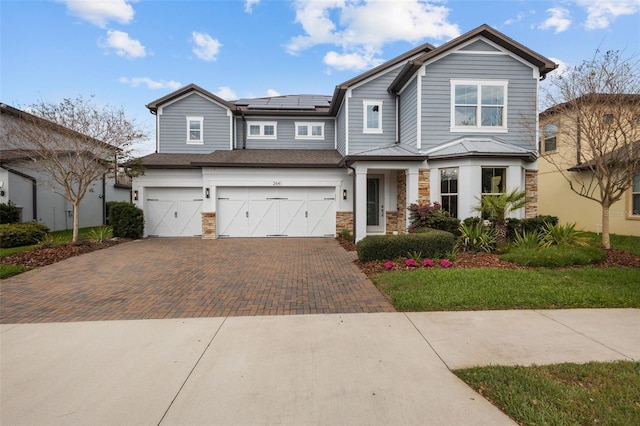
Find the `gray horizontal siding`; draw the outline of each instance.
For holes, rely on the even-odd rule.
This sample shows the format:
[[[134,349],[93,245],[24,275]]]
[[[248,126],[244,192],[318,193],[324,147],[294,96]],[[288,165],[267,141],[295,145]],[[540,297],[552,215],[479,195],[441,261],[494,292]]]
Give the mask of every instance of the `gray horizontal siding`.
[[[400,94],[400,139],[401,143],[417,148],[417,78],[414,78]]]
[[[337,150],[344,156],[347,152],[346,142],[347,144],[346,135],[346,119],[345,121],[346,113],[346,108],[344,104],[340,109],[337,115],[336,121],[337,129]]]
[[[269,122],[277,122],[277,139],[246,139],[246,149],[335,149],[335,119],[325,120],[298,118],[285,119],[274,117],[260,119],[252,117],[246,121],[258,122],[262,121]],[[323,140],[309,139],[295,139],[295,122],[312,122],[325,123]],[[238,139],[236,143],[236,147],[242,147],[243,143],[244,132],[246,132],[246,124],[240,120],[237,135]]]
[[[396,103],[395,95],[389,94],[387,90],[399,72],[399,67],[374,79],[352,90],[352,96],[347,100],[349,104],[349,154],[353,154],[367,150],[394,143],[397,141],[396,129]],[[383,133],[379,134],[371,134],[363,132],[363,100],[383,100],[382,113],[382,127]]]
[[[483,51],[494,52],[498,51],[498,50],[484,41],[482,40],[478,40],[476,41],[461,49],[461,50],[468,51]]]
[[[231,123],[227,109],[196,94],[192,94],[163,108],[159,118],[159,153],[208,153],[218,150],[230,150]],[[187,116],[204,116],[203,129],[203,144],[187,144]]]
[[[462,137],[475,135],[492,136],[492,134],[475,132],[468,133],[450,132],[451,98],[450,79],[496,79],[508,81],[507,114],[508,133],[498,133],[493,136],[512,144],[529,148],[535,148],[535,134],[531,129],[535,129],[536,111],[537,80],[533,78],[533,69],[506,55],[451,54],[427,67],[422,87],[422,148],[426,148]]]

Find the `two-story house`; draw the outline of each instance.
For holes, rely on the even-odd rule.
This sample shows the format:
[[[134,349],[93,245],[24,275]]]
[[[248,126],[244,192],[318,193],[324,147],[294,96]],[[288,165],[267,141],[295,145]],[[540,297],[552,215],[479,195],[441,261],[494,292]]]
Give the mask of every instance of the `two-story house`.
[[[145,212],[147,236],[259,237],[270,236],[333,236],[345,229],[354,233],[356,241],[372,234],[404,233],[407,227],[407,205],[416,202],[438,202],[459,219],[477,215],[473,210],[481,196],[500,193],[515,188],[528,188],[528,205],[519,217],[536,215],[537,155],[536,138],[529,129],[537,127],[537,95],[539,80],[556,67],[554,63],[485,24],[437,48],[429,44],[421,45],[375,68],[337,86],[332,96],[300,95],[226,101],[192,84],[146,105],[157,118],[157,153],[142,158],[146,173],[133,181],[134,200]]]

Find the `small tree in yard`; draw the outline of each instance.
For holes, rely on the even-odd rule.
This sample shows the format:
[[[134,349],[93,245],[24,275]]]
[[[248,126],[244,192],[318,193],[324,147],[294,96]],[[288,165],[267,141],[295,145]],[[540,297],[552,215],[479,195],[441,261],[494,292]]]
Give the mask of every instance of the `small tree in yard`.
[[[112,173],[117,173],[118,164],[131,154],[132,144],[147,137],[133,120],[127,118],[122,109],[106,106],[102,107],[95,105],[92,98],[78,97],[74,99],[65,99],[58,104],[41,101],[29,107],[29,113],[3,105],[3,112],[7,111],[16,119],[4,120],[5,130],[2,141],[2,148],[18,150],[30,165],[44,173],[49,179],[48,185],[53,189],[62,188],[63,196],[73,205],[73,242],[78,241],[79,221],[79,206],[81,201],[92,188],[94,181]]]
[[[507,227],[506,220],[510,212],[517,210],[526,206],[526,191],[514,189],[512,191],[498,195],[486,195],[481,198],[479,205],[475,207],[475,210],[480,212],[484,215],[488,215],[489,219],[494,221],[496,242],[500,247],[506,243],[507,235]]]
[[[551,85],[546,94],[547,103],[553,106],[541,114],[540,122],[548,122],[553,119],[559,120],[557,153],[544,156],[562,175],[574,193],[600,204],[602,213],[602,244],[605,249],[610,249],[609,211],[612,205],[621,199],[630,187],[634,174],[640,172],[640,64],[636,58],[623,58],[620,52],[611,51],[604,53],[596,52],[593,59],[586,61],[560,75],[551,77]]]

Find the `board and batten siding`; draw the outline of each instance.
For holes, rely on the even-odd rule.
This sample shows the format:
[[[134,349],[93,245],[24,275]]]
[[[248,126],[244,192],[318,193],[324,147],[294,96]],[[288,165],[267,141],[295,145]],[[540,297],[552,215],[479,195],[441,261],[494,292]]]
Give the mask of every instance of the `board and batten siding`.
[[[400,143],[413,147],[417,149],[417,78],[413,78],[407,86],[400,94]]]
[[[230,110],[197,94],[193,93],[164,107],[158,111],[159,131],[159,153],[210,153],[216,150],[230,150],[231,128]],[[187,143],[187,124],[186,117],[203,117],[203,144]]]
[[[427,66],[425,75],[422,82],[422,110],[421,117],[422,149],[431,147],[466,136],[494,136],[508,143],[532,149],[536,148],[535,133],[535,126],[537,111],[537,80],[533,75],[532,68],[505,54],[493,54],[453,53]],[[467,132],[450,132],[451,122],[451,79],[486,80],[508,80],[507,95],[507,133]]]
[[[351,97],[347,99],[348,103],[349,137],[349,150],[348,154],[352,155],[361,152],[381,147],[395,143],[397,140],[396,129],[396,96],[388,93],[387,89],[393,81],[401,68],[398,67],[382,75],[351,90]],[[363,133],[363,100],[375,100],[383,102],[382,109],[382,133]]]
[[[335,149],[335,119],[329,119],[319,120],[316,118],[286,118],[286,119],[275,117],[261,118],[247,117],[246,122],[276,122],[277,126],[276,133],[277,139],[246,138],[246,149]],[[316,123],[324,123],[324,139],[295,139],[295,122]],[[242,138],[247,130],[247,123],[240,120],[237,135],[236,147],[241,148],[245,142]]]

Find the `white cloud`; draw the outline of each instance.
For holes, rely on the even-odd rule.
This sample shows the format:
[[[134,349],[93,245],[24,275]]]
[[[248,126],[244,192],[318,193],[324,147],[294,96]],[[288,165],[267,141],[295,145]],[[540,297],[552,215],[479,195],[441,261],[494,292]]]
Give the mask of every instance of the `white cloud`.
[[[195,55],[199,58],[206,61],[215,61],[222,45],[218,40],[213,38],[208,34],[194,31],[192,34],[192,40],[195,45],[192,50]]]
[[[577,4],[585,8],[588,14],[586,21],[584,24],[586,28],[591,30],[598,29],[607,29],[614,20],[619,16],[636,14],[640,12],[640,0],[598,0],[597,2],[592,0],[577,0]]]
[[[506,25],[509,25],[522,21],[525,16],[525,14],[521,12],[517,14],[515,18],[511,18],[504,21],[505,26]]]
[[[552,8],[546,10],[551,16],[544,21],[539,27],[541,29],[554,29],[554,32],[557,33],[564,32],[570,27],[571,23],[570,13],[568,9],[560,7]]]
[[[129,24],[133,19],[134,15],[134,11],[130,0],[101,0],[97,1],[89,0],[60,0],[65,3],[70,14],[90,22],[102,28],[106,27],[109,21],[115,21],[122,24]]]
[[[377,62],[375,56],[380,54],[384,44],[402,41],[417,43],[427,38],[436,39],[448,39],[460,35],[458,26],[448,21],[449,9],[435,1],[413,0],[378,1],[356,0],[349,1],[343,0],[311,1],[299,0],[294,3],[296,11],[296,22],[302,25],[304,34],[293,37],[286,46],[287,53],[297,54],[304,50],[317,45],[327,44],[340,47],[343,52],[329,52],[325,58],[325,63],[345,69],[355,69],[365,63]]]
[[[340,70],[351,70],[358,71],[371,68],[381,64],[384,60],[374,58],[373,54],[347,53],[341,54],[330,50],[324,57],[323,62],[330,67]]]
[[[254,6],[260,3],[260,0],[245,0],[245,4],[244,9],[245,12],[251,14]]]
[[[170,89],[175,90],[181,87],[182,83],[171,80],[170,81],[162,80],[153,80],[147,77],[137,77],[131,78],[121,77],[119,80],[120,83],[128,85],[132,87],[139,87],[140,85],[144,85],[150,89]]]
[[[125,32],[113,30],[109,30],[107,33],[107,38],[105,41],[99,40],[98,44],[104,48],[113,49],[117,55],[132,59],[146,56],[146,48],[137,40],[131,39],[128,34]]]
[[[230,88],[226,86],[218,87],[218,91],[214,93],[217,96],[223,99],[228,100],[234,100],[238,99],[238,97],[234,91]]]
[[[267,96],[270,97],[277,97],[282,95],[277,91],[273,89],[268,89],[267,92]]]

